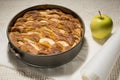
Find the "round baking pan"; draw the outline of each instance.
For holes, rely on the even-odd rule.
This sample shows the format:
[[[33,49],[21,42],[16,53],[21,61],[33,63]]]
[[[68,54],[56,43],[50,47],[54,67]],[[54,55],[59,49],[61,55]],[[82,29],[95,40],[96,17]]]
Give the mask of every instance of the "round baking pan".
[[[10,22],[8,26],[7,32],[7,36],[9,41],[9,44],[12,49],[12,51],[17,58],[18,58],[27,64],[35,67],[45,67],[43,68],[52,67],[56,67],[64,64],[70,61],[79,53],[82,46],[84,40],[84,36],[85,30],[83,21],[80,16],[79,17],[76,13],[69,9],[58,5],[45,4],[43,5],[39,5],[28,8],[22,11],[15,16]],[[64,52],[58,54],[48,55],[33,55],[29,53],[23,51],[19,48],[16,47],[12,42],[9,37],[9,33],[11,29],[11,28],[14,24],[18,18],[22,17],[26,12],[33,10],[45,10],[47,9],[58,9],[67,14],[70,14],[75,17],[79,20],[82,26],[83,30],[82,38],[80,40],[74,47]]]

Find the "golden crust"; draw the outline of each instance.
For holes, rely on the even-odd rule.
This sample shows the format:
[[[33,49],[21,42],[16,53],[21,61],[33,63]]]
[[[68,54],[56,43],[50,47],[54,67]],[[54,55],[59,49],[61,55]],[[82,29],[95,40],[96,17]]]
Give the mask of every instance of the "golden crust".
[[[13,44],[17,47],[23,50],[24,51],[28,52],[32,54],[38,55],[39,54],[43,54],[47,55],[51,54],[55,54],[66,51],[67,50],[75,46],[75,44],[77,44],[83,35],[81,34],[83,33],[82,26],[79,20],[78,19],[73,17],[72,15],[63,13],[62,11],[55,9],[49,10],[50,9],[46,10],[36,10],[30,11],[24,14],[23,17],[17,19],[17,20],[14,25],[13,27],[12,25],[11,32],[9,34],[10,39]]]

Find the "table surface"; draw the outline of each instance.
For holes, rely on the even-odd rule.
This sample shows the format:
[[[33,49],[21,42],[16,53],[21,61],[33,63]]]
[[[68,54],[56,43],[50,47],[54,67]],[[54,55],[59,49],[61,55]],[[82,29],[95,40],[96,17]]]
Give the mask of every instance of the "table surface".
[[[48,70],[43,70],[42,74],[43,73],[46,74],[46,75],[54,77],[58,80],[64,80],[66,76],[68,77],[75,74],[77,70],[79,70],[81,66],[82,66],[94,56],[98,50],[102,47],[104,43],[103,41],[101,42],[95,41],[92,37],[90,29],[90,22],[93,17],[93,16],[97,15],[99,10],[103,13],[109,15],[112,19],[114,24],[112,33],[114,34],[119,27],[120,23],[119,20],[120,22],[120,0],[0,0],[0,46],[0,64],[5,65],[9,67],[16,68],[16,67],[23,68],[24,68],[23,64],[19,61],[15,60],[17,59],[12,59],[11,56],[7,53],[9,53],[8,46],[8,41],[6,33],[7,27],[11,19],[19,12],[25,9],[26,8],[36,5],[45,4],[51,4],[60,5],[69,8],[74,11],[79,15],[80,15],[83,20],[85,24],[85,41],[83,46],[80,52],[80,55],[79,55],[72,61],[67,64],[63,65],[63,66],[58,68],[53,71],[50,68],[48,75]],[[57,74],[49,75],[51,74],[50,72],[55,72],[55,70],[61,71],[56,73],[59,73]],[[64,76],[64,79],[62,79],[62,76]],[[66,67],[64,70],[63,67]],[[74,62],[78,61],[77,63]],[[71,69],[72,67],[72,70],[68,70]],[[56,77],[57,75],[57,79]],[[78,63],[79,62],[79,65]],[[77,67],[74,67],[75,66]]]

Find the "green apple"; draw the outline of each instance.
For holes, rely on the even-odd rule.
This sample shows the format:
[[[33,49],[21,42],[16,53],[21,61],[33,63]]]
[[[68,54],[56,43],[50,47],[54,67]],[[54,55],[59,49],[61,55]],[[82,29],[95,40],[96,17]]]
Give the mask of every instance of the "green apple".
[[[113,25],[113,23],[112,19],[108,16],[104,14],[101,14],[99,11],[99,15],[94,16],[90,24],[90,26],[92,34],[93,37],[99,39],[103,39],[107,37],[111,34]]]

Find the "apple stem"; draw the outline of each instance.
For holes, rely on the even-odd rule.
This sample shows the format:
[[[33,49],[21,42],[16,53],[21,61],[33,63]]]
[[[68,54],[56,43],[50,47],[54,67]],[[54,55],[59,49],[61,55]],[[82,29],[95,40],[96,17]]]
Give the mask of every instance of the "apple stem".
[[[98,11],[101,19],[103,19],[103,18],[100,11]]]

